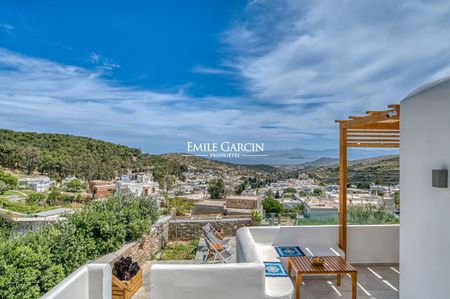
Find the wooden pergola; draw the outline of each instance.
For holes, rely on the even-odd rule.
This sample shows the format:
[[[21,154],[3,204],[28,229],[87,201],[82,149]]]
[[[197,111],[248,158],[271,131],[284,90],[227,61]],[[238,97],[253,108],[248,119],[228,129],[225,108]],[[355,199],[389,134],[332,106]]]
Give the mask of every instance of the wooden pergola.
[[[398,148],[400,145],[400,105],[396,104],[394,105],[388,105],[389,110],[377,111],[367,111],[365,116],[350,116],[348,120],[337,120],[336,122],[340,124],[340,176],[339,217],[339,247],[347,254],[347,160],[347,148],[352,147],[387,148]]]

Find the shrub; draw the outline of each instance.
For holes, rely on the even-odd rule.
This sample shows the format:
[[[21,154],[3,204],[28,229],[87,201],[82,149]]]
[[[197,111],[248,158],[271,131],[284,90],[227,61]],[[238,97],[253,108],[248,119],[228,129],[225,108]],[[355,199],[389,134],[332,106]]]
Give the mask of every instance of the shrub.
[[[208,191],[212,199],[220,199],[224,197],[225,195],[225,188],[224,181],[221,179],[217,179],[210,182],[208,187]]]
[[[105,254],[116,250],[126,242],[134,240],[149,232],[150,226],[159,217],[155,201],[145,197],[137,197],[120,194],[108,197],[106,200],[93,202],[84,208],[70,215],[66,216],[67,220],[46,226],[39,230],[0,244],[0,298],[37,298],[46,292],[66,276],[82,265]]]
[[[9,189],[7,184],[2,181],[0,181],[0,194],[3,194]]]
[[[45,201],[46,197],[46,195],[42,193],[34,192],[33,192],[29,194],[26,200],[27,203],[30,204],[42,203]]]
[[[79,192],[87,188],[86,184],[77,179],[74,179],[67,183],[66,188],[67,186],[67,191],[72,192]]]
[[[277,200],[273,198],[269,197],[266,197],[262,202],[263,208],[266,212],[267,213],[281,213],[283,209],[283,205]]]
[[[384,206],[378,207],[371,204],[366,205],[350,206],[348,209],[348,216],[347,214],[348,223],[353,224],[393,224],[399,222],[398,218],[391,212],[386,210]]]
[[[0,213],[0,241],[8,239],[11,233],[12,228],[14,227],[14,223],[9,215],[2,213]]]
[[[323,194],[323,190],[318,188],[317,188],[313,190],[313,195],[316,196],[322,196]]]
[[[255,210],[252,210],[251,213],[251,217],[252,221],[256,224],[260,224],[262,220],[262,215],[259,211]]]
[[[50,205],[55,205],[59,203],[61,199],[61,193],[60,189],[56,188],[52,188],[50,192],[48,193],[47,198],[47,203]]]
[[[178,216],[182,216],[186,213],[190,212],[192,209],[194,205],[192,201],[188,199],[180,197],[176,197],[168,200],[168,209],[169,213],[173,209],[175,209],[177,217]]]
[[[0,181],[2,181],[11,188],[13,188],[17,185],[18,181],[18,179],[14,176],[10,174],[6,173],[2,170],[0,170]]]

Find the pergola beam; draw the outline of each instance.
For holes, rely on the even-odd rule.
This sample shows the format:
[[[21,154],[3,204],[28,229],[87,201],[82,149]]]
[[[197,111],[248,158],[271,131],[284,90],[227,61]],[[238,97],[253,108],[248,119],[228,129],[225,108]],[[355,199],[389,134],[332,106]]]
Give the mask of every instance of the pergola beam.
[[[343,128],[341,123],[340,132],[340,175],[339,179],[340,189],[339,214],[339,245],[346,255],[347,249],[347,187],[347,165],[348,161],[347,156],[347,129]]]
[[[339,246],[347,255],[347,181],[348,161],[347,152],[349,147],[382,148],[398,148],[400,144],[400,105],[394,104],[388,106],[389,110],[381,111],[367,111],[367,115],[363,116],[351,116],[346,120],[337,120],[336,122],[340,124],[340,161],[339,165],[340,169],[339,178],[340,193],[339,208]]]

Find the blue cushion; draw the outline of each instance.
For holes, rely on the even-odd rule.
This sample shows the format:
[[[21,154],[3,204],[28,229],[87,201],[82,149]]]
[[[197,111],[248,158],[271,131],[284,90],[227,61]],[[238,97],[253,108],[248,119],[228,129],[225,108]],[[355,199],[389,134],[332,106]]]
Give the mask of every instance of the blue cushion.
[[[287,277],[288,275],[281,262],[264,262],[265,270],[265,276],[268,277]]]
[[[305,256],[305,255],[301,249],[297,246],[276,246],[275,248],[277,252],[280,257],[301,256]]]

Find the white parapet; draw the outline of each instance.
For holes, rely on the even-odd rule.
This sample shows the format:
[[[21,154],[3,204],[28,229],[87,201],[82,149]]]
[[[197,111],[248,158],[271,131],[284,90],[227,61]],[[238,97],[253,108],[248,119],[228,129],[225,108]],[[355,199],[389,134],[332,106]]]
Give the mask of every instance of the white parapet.
[[[44,295],[41,299],[110,299],[112,296],[112,271],[109,264],[87,264],[79,268]]]

